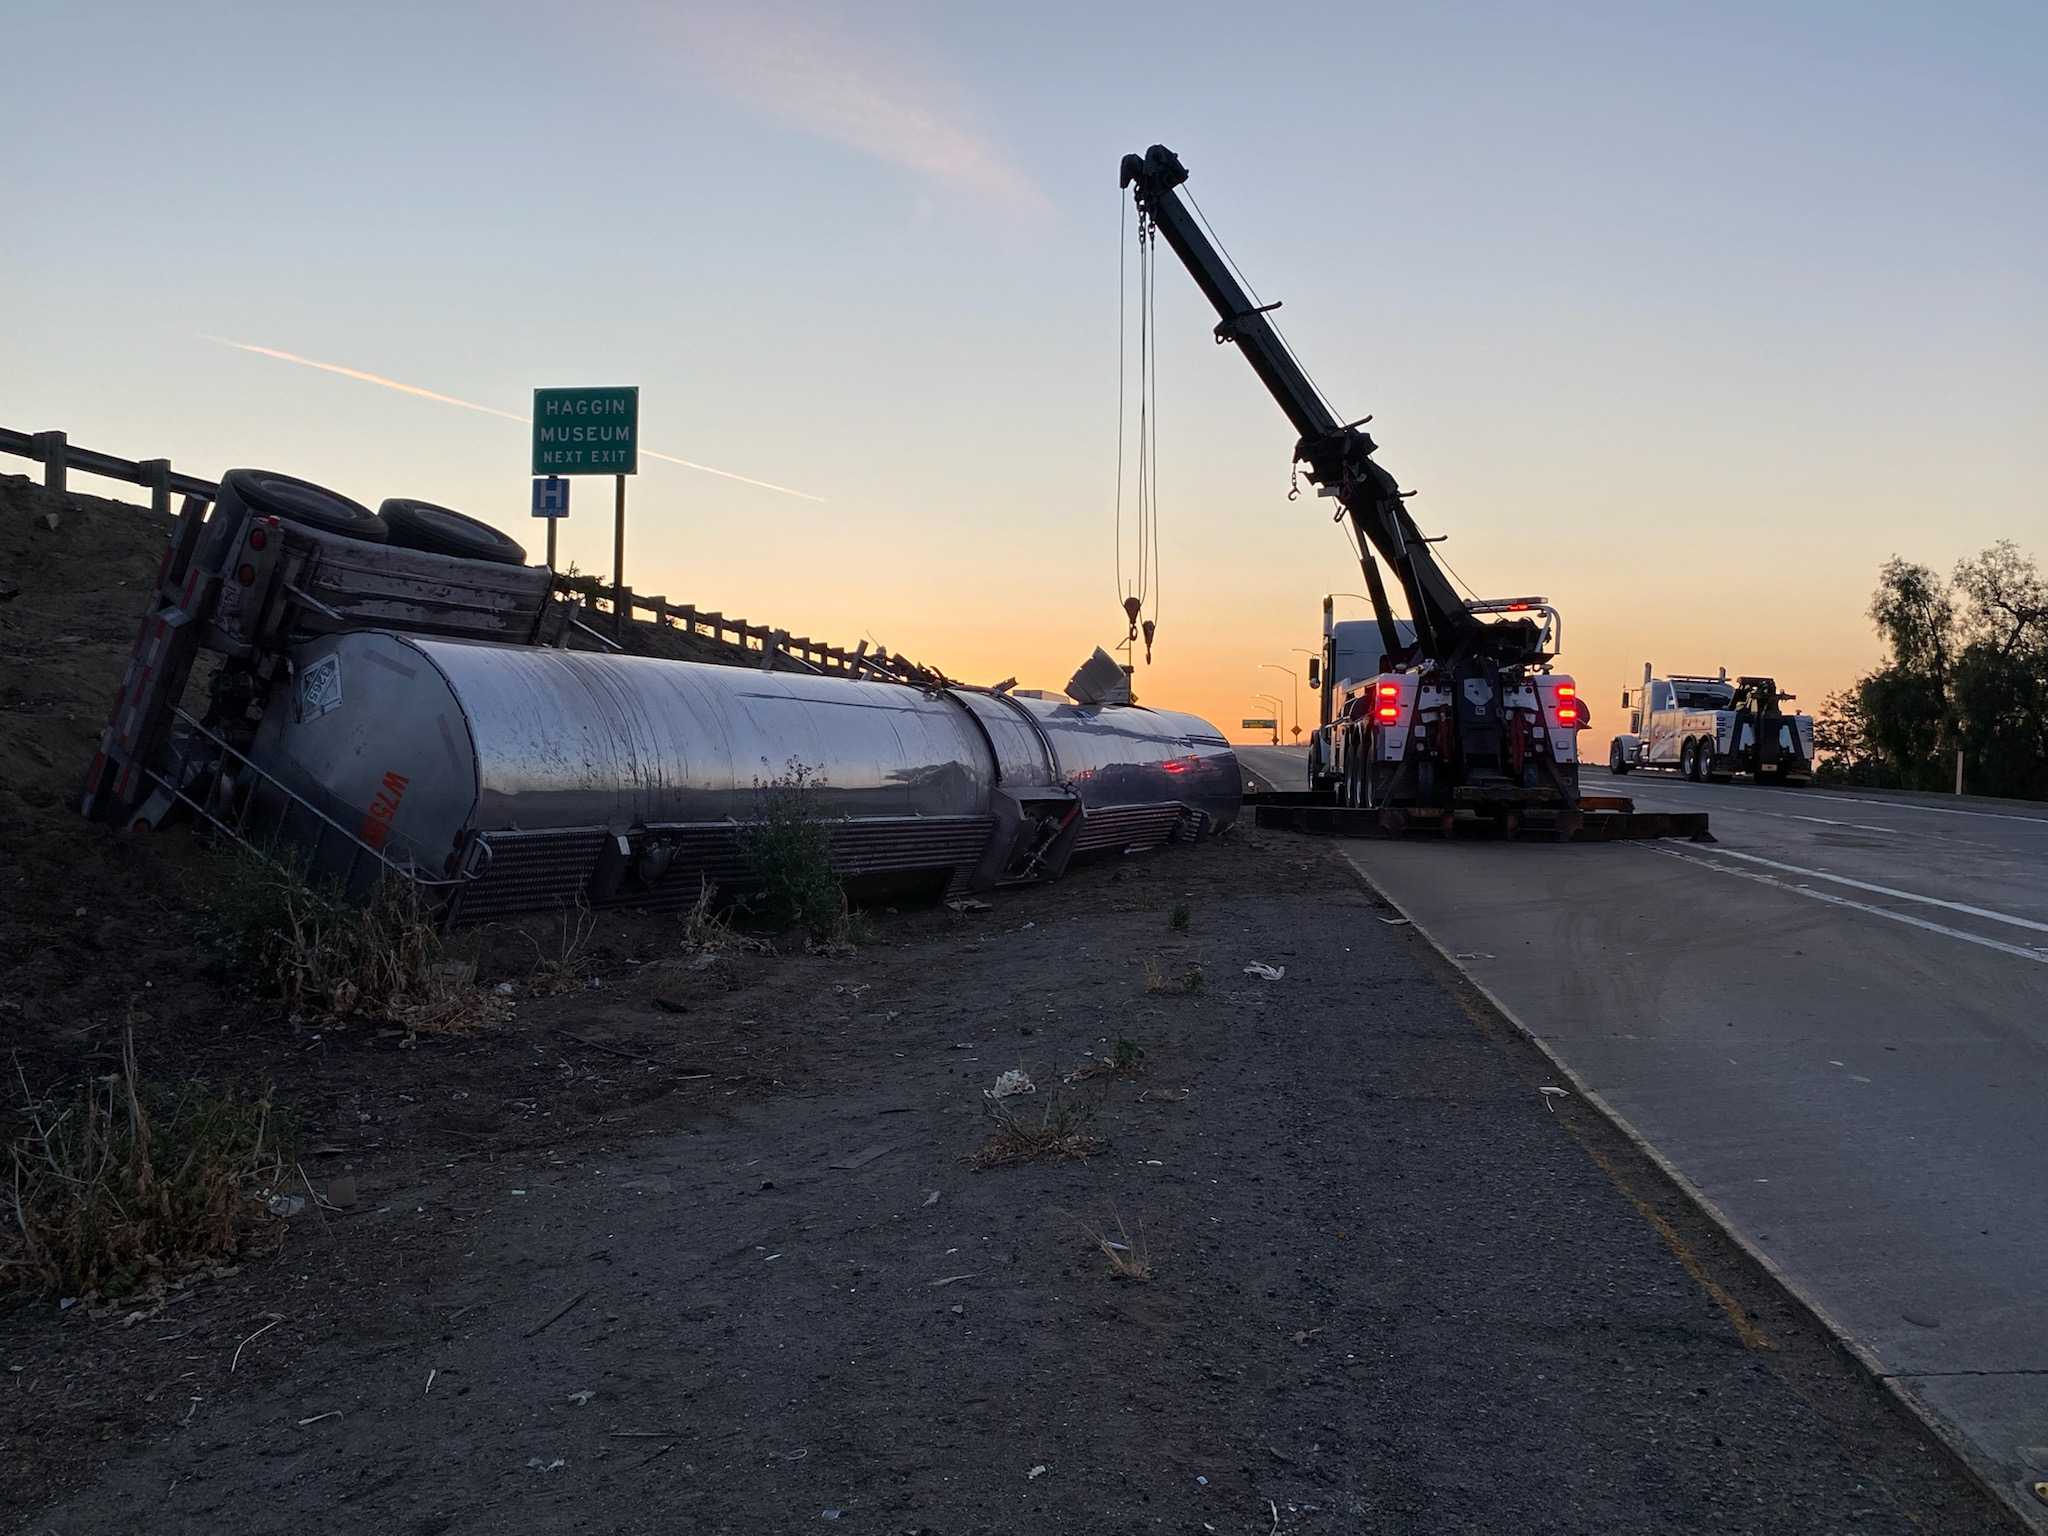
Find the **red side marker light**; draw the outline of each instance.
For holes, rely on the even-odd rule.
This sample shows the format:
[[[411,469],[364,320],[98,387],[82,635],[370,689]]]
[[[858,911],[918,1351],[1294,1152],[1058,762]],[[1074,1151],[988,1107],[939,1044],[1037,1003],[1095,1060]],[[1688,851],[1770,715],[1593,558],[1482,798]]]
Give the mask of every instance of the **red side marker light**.
[[[253,565],[245,562],[238,569],[236,574],[237,580],[243,586],[252,586],[255,579],[255,573]]]
[[[251,530],[248,537],[248,544],[251,549],[260,551],[266,547],[268,535],[262,527],[256,527]]]

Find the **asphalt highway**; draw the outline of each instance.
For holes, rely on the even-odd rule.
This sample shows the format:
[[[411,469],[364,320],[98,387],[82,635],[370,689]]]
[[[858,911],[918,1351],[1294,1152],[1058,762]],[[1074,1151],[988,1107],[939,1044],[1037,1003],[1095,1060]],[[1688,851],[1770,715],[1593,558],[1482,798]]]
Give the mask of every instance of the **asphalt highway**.
[[[2031,1485],[2048,1473],[2048,809],[1750,785],[1700,785],[1640,772],[1618,780],[1598,769],[1585,787],[1631,795],[1642,809],[1708,810],[1715,841],[1569,845],[1347,840],[1344,853],[1572,1074],[1634,1130],[1877,1371],[1934,1420],[2018,1510],[2048,1527]],[[1296,751],[1253,748],[1240,751],[1250,773],[1281,788],[1300,787],[1302,757]]]

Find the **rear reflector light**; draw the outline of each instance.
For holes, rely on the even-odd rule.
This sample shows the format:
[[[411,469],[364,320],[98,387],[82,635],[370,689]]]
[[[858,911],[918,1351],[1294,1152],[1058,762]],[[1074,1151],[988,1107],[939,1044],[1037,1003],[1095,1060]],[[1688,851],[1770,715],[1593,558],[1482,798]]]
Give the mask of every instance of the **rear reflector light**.
[[[255,571],[253,565],[248,563],[243,563],[238,569],[236,575],[237,581],[244,586],[252,586],[255,580]]]
[[[266,547],[268,535],[263,528],[258,527],[251,530],[248,539],[249,548],[260,551]]]
[[[1579,717],[1578,707],[1572,703],[1560,703],[1557,709],[1558,722],[1563,725],[1571,725],[1576,723]]]
[[[1561,699],[1570,699],[1576,697],[1576,689],[1574,684],[1568,683],[1559,683],[1555,691],[1557,696]]]
[[[1383,722],[1396,722],[1399,717],[1399,706],[1394,704],[1383,704],[1377,707],[1376,714],[1378,719]]]

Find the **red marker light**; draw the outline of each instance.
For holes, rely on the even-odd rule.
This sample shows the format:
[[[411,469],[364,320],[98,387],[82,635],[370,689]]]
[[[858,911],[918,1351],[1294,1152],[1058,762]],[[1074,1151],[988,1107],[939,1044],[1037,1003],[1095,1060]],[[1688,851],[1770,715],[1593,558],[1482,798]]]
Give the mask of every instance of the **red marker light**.
[[[1376,711],[1378,719],[1383,722],[1393,723],[1399,719],[1399,709],[1397,705],[1391,704],[1381,704]]]
[[[1399,688],[1398,684],[1390,683],[1380,683],[1377,690],[1380,697],[1384,699],[1394,698],[1398,696]]]
[[[1565,703],[1559,705],[1557,712],[1560,725],[1572,725],[1576,723],[1579,717],[1579,711],[1575,704]]]
[[[262,528],[258,527],[251,530],[248,539],[249,548],[260,551],[267,546],[267,532]]]
[[[1576,689],[1574,684],[1568,683],[1560,683],[1556,688],[1556,694],[1561,699],[1570,699],[1576,697]]]
[[[244,563],[238,569],[236,574],[238,582],[245,587],[253,585],[255,578],[255,572],[252,564]]]

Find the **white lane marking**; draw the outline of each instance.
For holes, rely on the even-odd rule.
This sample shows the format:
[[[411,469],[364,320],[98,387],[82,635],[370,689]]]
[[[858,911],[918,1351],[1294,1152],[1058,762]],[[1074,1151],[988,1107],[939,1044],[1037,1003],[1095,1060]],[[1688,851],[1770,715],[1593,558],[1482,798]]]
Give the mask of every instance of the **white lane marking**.
[[[1852,900],[1802,886],[1791,885],[1771,875],[1733,868],[1662,846],[1647,845],[1651,851],[1724,874],[1758,882],[1775,889],[1835,906],[1858,911],[2039,963],[2048,964],[2048,949],[2035,949],[1944,926],[1909,914]]]
[[[1757,864],[1788,873],[1819,879],[1873,893],[1941,908],[2048,934],[2048,924],[2030,919],[1968,904],[1949,901],[1827,872],[1789,864],[1726,848],[1716,848],[1717,855]]]
[[[1716,805],[1714,814],[1748,816],[1805,822],[1892,836],[1937,839],[1947,848],[1967,848],[2025,857],[2023,851],[2010,845],[1994,844],[1906,827],[1885,827],[1760,809],[1744,804]],[[1696,806],[1667,803],[1645,805],[1651,809],[1694,809]]]
[[[1824,790],[1817,793],[1829,804],[1863,804],[1889,810],[1913,811],[1923,813],[2015,821],[2030,824],[2048,833],[2048,817],[1924,805],[1906,801],[1882,801]],[[1759,792],[1757,785],[1716,786],[1724,790],[1729,788]]]
[[[1784,818],[1835,827],[1847,828],[1888,835],[1897,835],[1900,829],[1894,829],[1864,824],[1858,824],[1822,817],[1788,814]],[[1780,813],[1763,812],[1755,814],[1776,815]]]

